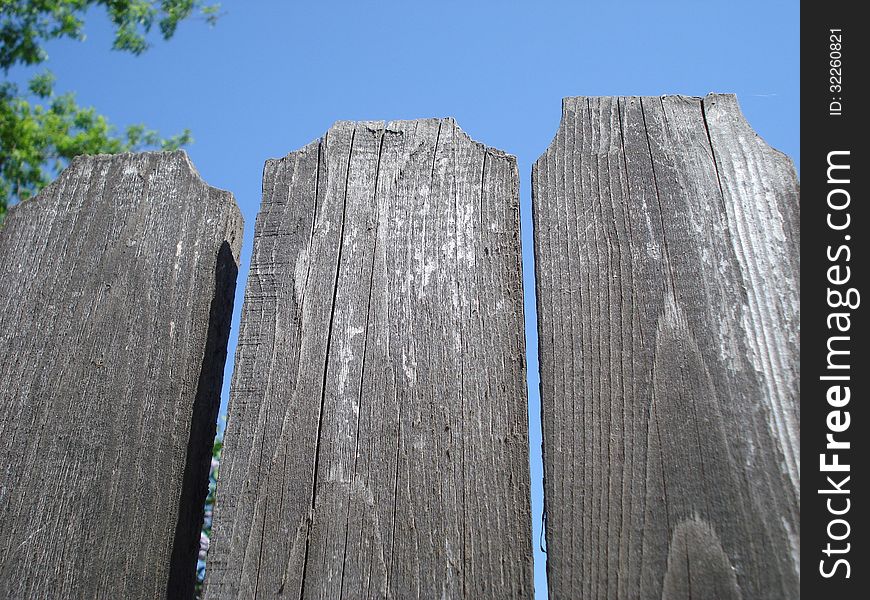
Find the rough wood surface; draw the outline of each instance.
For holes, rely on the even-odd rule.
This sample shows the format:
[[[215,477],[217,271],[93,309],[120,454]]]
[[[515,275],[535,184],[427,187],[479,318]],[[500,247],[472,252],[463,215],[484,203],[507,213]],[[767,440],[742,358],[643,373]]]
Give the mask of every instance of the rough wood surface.
[[[205,185],[183,152],[79,157],[37,197],[11,208],[0,232],[0,598],[191,598],[205,493],[235,287],[242,220],[232,195]]]
[[[551,598],[779,599],[799,597],[799,277],[798,184],[791,162],[760,140],[745,121],[733,96],[711,95],[703,99],[683,97],[567,98],[557,136],[532,171],[544,446],[547,565]]]
[[[532,592],[528,454],[518,184],[515,158],[472,141],[449,119],[335,124],[324,138],[265,166],[262,207],[257,220],[251,269],[246,291],[207,571],[206,598],[529,598]]]

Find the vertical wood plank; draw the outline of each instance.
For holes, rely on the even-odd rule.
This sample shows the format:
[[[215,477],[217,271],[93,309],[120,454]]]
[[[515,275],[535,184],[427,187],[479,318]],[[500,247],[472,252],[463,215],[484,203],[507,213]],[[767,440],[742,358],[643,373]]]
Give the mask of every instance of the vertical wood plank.
[[[798,184],[790,160],[765,145],[745,121],[733,96],[711,95],[703,99],[682,97],[566,98],[557,137],[533,167],[533,203],[544,447],[546,529],[549,588],[552,598],[782,598],[799,596],[799,289]]]
[[[197,551],[230,324],[243,221],[231,194],[205,185],[183,152],[80,157],[34,199],[12,207],[0,231],[0,596],[7,598],[192,598]]]
[[[472,141],[451,119],[335,124],[323,138],[279,160],[267,161],[239,340],[207,572],[206,598],[529,598],[532,592],[528,453],[518,183],[515,158]]]

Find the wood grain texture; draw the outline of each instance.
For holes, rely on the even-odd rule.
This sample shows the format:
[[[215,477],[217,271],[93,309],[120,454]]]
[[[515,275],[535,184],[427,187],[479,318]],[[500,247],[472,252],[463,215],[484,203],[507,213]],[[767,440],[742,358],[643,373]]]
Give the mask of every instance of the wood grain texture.
[[[246,291],[207,571],[206,598],[528,598],[532,594],[528,451],[518,186],[515,158],[472,141],[451,119],[335,124],[322,139],[265,166],[262,207],[256,224],[252,263]]]
[[[533,205],[544,448],[547,567],[551,598],[777,599],[799,597],[799,186],[790,160],[767,146],[746,123],[733,96],[712,94],[703,99],[683,97],[565,98],[561,124],[553,143],[533,167]]]
[[[35,198],[11,208],[0,232],[0,598],[192,598],[195,565],[231,315],[243,221],[231,194],[205,185],[183,152],[80,157]]]

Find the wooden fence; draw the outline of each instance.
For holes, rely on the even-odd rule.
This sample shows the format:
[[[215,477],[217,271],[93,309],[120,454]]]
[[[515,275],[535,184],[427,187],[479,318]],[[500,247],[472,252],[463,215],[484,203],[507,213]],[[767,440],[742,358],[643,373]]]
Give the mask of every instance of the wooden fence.
[[[390,122],[336,123],[323,138],[282,159],[267,162],[238,345],[207,575],[206,598],[485,598],[532,597],[527,406],[520,253],[518,176],[514,158],[471,141],[450,119]]]
[[[559,132],[533,170],[533,204],[540,355],[548,581],[553,598],[637,598],[778,599],[799,597],[799,276],[798,185],[789,159],[766,146],[745,122],[733,96],[712,95],[705,98],[566,98]]]
[[[320,140],[267,164],[239,333],[206,581],[205,598],[532,598],[532,550],[518,174],[514,157],[472,141],[451,119],[335,124]],[[552,598],[790,598],[799,596],[798,185],[789,161],[762,143],[743,119],[732,95],[697,98],[568,98],[557,137],[533,169],[533,205],[544,442],[547,571]],[[181,152],[79,158],[36,198],[11,209],[0,235],[0,598],[191,598],[197,549],[243,226],[231,194],[207,187]]]
[[[183,152],[77,158],[40,196],[10,210],[0,232],[0,598],[126,598],[191,597],[205,493],[229,331],[242,230],[242,219],[231,194],[205,186]]]

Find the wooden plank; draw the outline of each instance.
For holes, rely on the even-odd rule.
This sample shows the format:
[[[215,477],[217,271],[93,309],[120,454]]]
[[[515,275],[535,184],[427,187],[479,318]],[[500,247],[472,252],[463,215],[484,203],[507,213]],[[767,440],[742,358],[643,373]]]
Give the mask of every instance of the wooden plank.
[[[206,598],[529,598],[532,592],[528,454],[518,184],[515,158],[472,141],[451,119],[417,121],[336,123],[323,138],[279,160],[267,161],[241,327],[207,571]]]
[[[703,99],[682,97],[566,98],[559,133],[532,170],[544,452],[547,565],[552,598],[795,598],[799,596],[799,289],[798,184],[791,162],[759,139],[741,115],[734,96],[711,95]]]
[[[243,221],[231,194],[205,185],[183,152],[80,157],[35,198],[10,209],[0,234],[0,598],[192,598],[198,542],[228,338]]]

